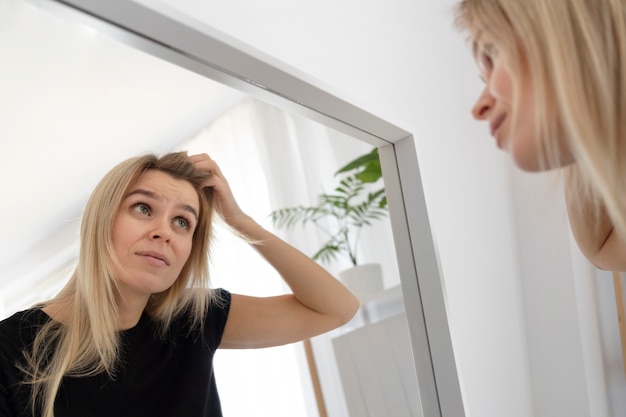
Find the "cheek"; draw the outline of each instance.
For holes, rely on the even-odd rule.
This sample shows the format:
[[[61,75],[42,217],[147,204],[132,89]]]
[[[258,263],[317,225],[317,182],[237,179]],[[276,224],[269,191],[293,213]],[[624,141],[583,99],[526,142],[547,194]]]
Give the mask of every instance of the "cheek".
[[[490,92],[495,98],[504,103],[511,104],[513,99],[513,85],[511,76],[508,70],[501,64],[497,64],[492,71],[490,79]]]
[[[181,243],[178,247],[178,259],[180,260],[180,264],[183,265],[187,262],[191,254],[192,248],[192,243],[191,238],[190,240],[186,240],[182,242]]]
[[[545,164],[541,163],[543,156],[543,150],[541,144],[542,138],[537,135],[536,126],[537,122],[535,118],[533,86],[527,78],[523,78],[516,110],[515,121],[511,134],[511,153],[517,165],[524,170],[529,171],[537,171],[545,169]]]
[[[124,235],[125,234],[121,233],[121,229],[118,221],[115,221],[111,232],[111,242],[114,250],[117,254],[119,251],[119,247],[123,245],[124,243]]]
[[[111,233],[111,240],[115,251],[119,253],[119,251],[126,247],[130,245],[130,242],[133,238],[133,234],[134,230],[133,225],[124,218],[124,216],[120,216],[118,215],[114,221]]]

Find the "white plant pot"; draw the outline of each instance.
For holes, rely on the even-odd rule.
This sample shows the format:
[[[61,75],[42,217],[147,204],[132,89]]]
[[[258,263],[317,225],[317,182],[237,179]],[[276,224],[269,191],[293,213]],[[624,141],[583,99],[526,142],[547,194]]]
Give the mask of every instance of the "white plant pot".
[[[372,263],[370,264],[358,265],[343,271],[339,273],[339,278],[346,287],[363,302],[369,299],[374,295],[384,290],[383,282],[382,269],[380,264]]]

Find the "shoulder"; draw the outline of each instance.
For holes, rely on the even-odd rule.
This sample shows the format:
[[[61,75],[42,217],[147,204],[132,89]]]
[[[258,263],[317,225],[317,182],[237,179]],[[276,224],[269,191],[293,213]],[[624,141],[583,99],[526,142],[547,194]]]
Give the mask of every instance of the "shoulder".
[[[197,305],[194,300],[188,302],[174,318],[174,322],[187,323],[206,321],[217,319],[221,316],[227,317],[230,308],[231,300],[231,293],[223,288],[219,288],[215,289],[211,289],[211,295],[206,298],[205,310],[196,308]]]
[[[190,301],[178,315],[176,319],[184,321],[194,322],[194,319],[201,318],[199,321],[208,321],[222,317],[226,317],[229,311],[231,302],[231,294],[229,291],[222,288],[215,289],[210,289],[211,293],[206,300],[205,309],[196,309],[197,304]]]
[[[231,300],[231,293],[223,288],[213,289],[213,296],[210,303],[208,311],[208,316],[222,316],[227,317],[230,308]]]
[[[0,367],[11,367],[19,360],[23,357],[23,351],[31,346],[39,330],[49,319],[47,315],[39,309],[30,309],[16,313],[0,322]]]
[[[16,338],[24,338],[29,339],[34,336],[41,326],[45,324],[50,319],[39,307],[18,312],[5,319],[0,322],[0,339],[4,341]]]
[[[206,341],[209,345],[216,346],[218,345],[225,327],[230,309],[231,301],[231,293],[224,289],[221,288],[210,290],[214,292],[210,298],[207,308],[202,314],[191,306],[187,308],[173,320],[170,328],[174,333],[187,338],[191,335],[199,336]]]

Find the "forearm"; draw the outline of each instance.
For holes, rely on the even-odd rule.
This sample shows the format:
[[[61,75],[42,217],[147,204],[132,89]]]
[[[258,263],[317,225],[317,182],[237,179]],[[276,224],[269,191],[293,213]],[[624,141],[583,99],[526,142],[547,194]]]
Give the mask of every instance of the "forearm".
[[[338,322],[344,323],[353,317],[359,306],[359,301],[349,290],[315,261],[264,228],[247,215],[242,215],[230,225],[252,242],[252,246],[271,264],[290,288],[294,296],[301,304],[318,313],[331,317],[335,317]]]

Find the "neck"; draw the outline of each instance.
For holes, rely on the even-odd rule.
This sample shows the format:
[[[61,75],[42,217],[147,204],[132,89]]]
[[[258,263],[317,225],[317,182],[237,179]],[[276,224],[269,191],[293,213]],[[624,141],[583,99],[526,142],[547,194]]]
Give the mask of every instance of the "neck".
[[[139,321],[148,302],[149,296],[133,298],[131,297],[124,297],[120,296],[118,300],[118,330],[126,330],[136,326]]]

